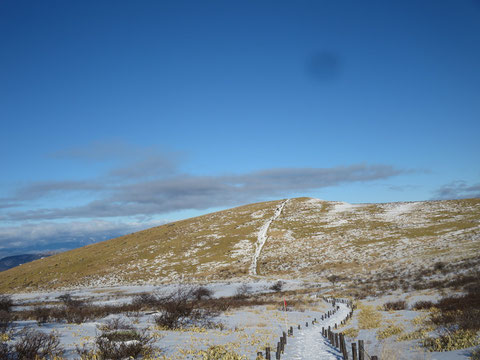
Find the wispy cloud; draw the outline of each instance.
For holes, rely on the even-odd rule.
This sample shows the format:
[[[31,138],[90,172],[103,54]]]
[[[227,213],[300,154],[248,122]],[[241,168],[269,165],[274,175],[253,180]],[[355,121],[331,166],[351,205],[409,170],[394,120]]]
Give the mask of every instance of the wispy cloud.
[[[90,190],[95,192],[96,199],[86,204],[61,208],[43,208],[31,210],[5,212],[0,219],[9,221],[46,220],[69,218],[99,218],[125,216],[161,214],[181,210],[195,209],[200,210],[214,207],[235,205],[274,196],[282,197],[294,192],[317,189],[349,183],[371,181],[389,178],[406,172],[387,165],[377,165],[357,164],[356,165],[328,168],[294,168],[272,169],[249,173],[212,176],[202,176],[187,174],[178,174],[150,179],[125,183],[120,180],[108,179],[109,183],[99,183],[99,179],[89,182],[74,182],[64,183],[55,181],[50,183],[33,184],[16,192],[17,201],[24,201],[35,197],[46,196],[53,191],[77,191]],[[124,176],[131,178],[129,174]]]
[[[434,199],[450,199],[471,198],[475,198],[480,197],[480,183],[470,185],[463,181],[456,181],[449,183],[442,186],[434,192]]]
[[[94,162],[109,163],[117,166],[108,172],[106,176],[129,179],[132,178],[145,178],[153,176],[165,175],[170,174],[175,172],[179,163],[185,156],[184,154],[177,152],[160,151],[156,148],[150,147],[139,147],[117,140],[92,142],[87,146],[79,146],[61,150],[50,154],[50,157],[59,159],[89,162]]]
[[[382,180],[410,172],[387,165],[358,164],[326,168],[276,168],[244,173],[204,176],[179,171],[182,154],[165,152],[149,148],[138,148],[117,142],[110,144],[91,144],[85,148],[76,148],[56,153],[51,156],[77,162],[102,162],[104,172],[93,178],[75,181],[59,179],[31,183],[16,189],[5,198],[0,199],[0,219],[6,226],[0,227],[0,255],[37,251],[74,248],[92,242],[103,240],[159,224],[151,219],[170,212],[185,210],[203,210],[215,207],[228,207],[276,197],[283,198],[295,193],[352,183]],[[61,198],[70,199],[62,205],[49,206],[49,204],[60,204]]]
[[[16,190],[11,199],[17,202],[17,203],[46,197],[56,193],[83,192],[96,192],[104,190],[106,185],[97,180],[86,180],[84,181],[52,181],[36,182],[20,188]]]
[[[120,179],[138,179],[159,176],[164,176],[174,174],[177,170],[177,161],[178,155],[171,154],[168,156],[161,154],[147,154],[145,157],[129,163],[124,166],[111,170],[108,174],[110,176],[116,177]]]

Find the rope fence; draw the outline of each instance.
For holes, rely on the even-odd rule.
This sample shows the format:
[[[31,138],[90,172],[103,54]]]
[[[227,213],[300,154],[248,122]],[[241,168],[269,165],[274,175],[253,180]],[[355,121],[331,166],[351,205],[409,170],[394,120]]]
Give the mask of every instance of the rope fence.
[[[328,340],[332,346],[338,349],[342,354],[344,360],[349,360],[349,352],[346,343],[345,335],[340,332],[333,332],[330,325],[328,328],[322,327],[322,336]],[[323,300],[332,305],[333,310],[329,310],[319,317],[323,321],[334,315],[339,309],[338,303],[346,304],[350,309],[350,311],[345,318],[341,321],[340,325],[344,325],[353,315],[355,308],[353,302],[343,299],[329,298],[323,297]],[[351,343],[351,352],[352,360],[379,360],[377,356],[370,356],[365,349],[363,340],[358,340],[358,347],[356,342]],[[282,355],[284,353],[287,342],[287,336],[293,336],[294,329],[291,325],[287,332],[283,332],[277,344],[276,351],[274,352],[275,360],[280,360]],[[257,353],[257,358],[269,360],[272,360],[272,352],[270,347],[265,347],[265,355],[262,351]],[[311,322],[312,326],[318,322],[316,317]],[[309,327],[309,322],[305,322],[305,327]],[[332,328],[337,329],[337,324],[336,322]],[[301,325],[297,325],[297,329],[301,330]]]

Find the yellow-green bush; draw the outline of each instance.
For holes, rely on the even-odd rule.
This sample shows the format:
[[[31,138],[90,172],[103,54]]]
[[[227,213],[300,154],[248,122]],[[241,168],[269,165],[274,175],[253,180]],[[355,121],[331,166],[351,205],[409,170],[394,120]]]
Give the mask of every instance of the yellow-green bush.
[[[359,333],[359,329],[352,327],[344,330],[342,330],[342,333],[349,338],[355,338],[357,337]]]
[[[468,330],[459,330],[437,337],[428,337],[423,340],[423,346],[427,348],[430,351],[450,351],[474,346],[480,344],[479,338],[477,335],[476,331]]]
[[[424,339],[428,337],[429,331],[425,329],[418,329],[412,332],[400,334],[397,339],[399,341],[407,341],[411,340]]]
[[[359,308],[360,310],[358,316],[358,327],[361,329],[372,329],[380,327],[382,323],[382,314],[373,307],[374,306],[369,305],[359,304]]]
[[[404,329],[403,325],[395,323],[394,321],[386,321],[386,326],[377,331],[377,339],[382,340],[393,336],[402,334],[404,330]]]
[[[480,360],[480,347],[478,347],[474,349],[471,354],[470,357],[471,360]]]
[[[228,350],[225,346],[218,345],[216,346],[211,346],[208,350],[199,352],[199,359],[206,360],[246,360],[246,357],[238,354],[233,351]]]

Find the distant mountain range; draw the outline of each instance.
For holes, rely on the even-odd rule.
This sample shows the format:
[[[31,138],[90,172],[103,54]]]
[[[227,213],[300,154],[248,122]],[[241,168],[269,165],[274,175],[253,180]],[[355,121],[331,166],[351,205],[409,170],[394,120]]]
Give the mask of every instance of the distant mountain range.
[[[53,254],[19,254],[21,255],[8,256],[0,259],[0,271],[4,271],[17,266],[23,264],[36,260],[52,255]]]
[[[26,263],[32,258],[15,258],[24,264],[0,273],[0,292],[137,284],[149,284],[244,279],[310,279],[321,282],[334,274],[353,282],[363,283],[374,277],[404,279],[425,277],[434,266],[467,269],[480,266],[480,199],[372,204],[352,204],[308,198],[295,198],[247,205],[155,227]]]

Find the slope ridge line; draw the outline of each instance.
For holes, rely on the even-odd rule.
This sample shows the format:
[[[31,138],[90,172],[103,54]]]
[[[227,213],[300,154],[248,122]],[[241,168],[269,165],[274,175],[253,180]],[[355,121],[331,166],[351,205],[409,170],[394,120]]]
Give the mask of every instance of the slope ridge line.
[[[257,262],[260,255],[263,247],[268,237],[267,234],[269,228],[273,221],[275,221],[280,215],[284,207],[289,199],[287,199],[280,204],[275,211],[274,215],[261,227],[257,237],[256,247],[254,255],[249,271],[249,275],[257,275]]]

